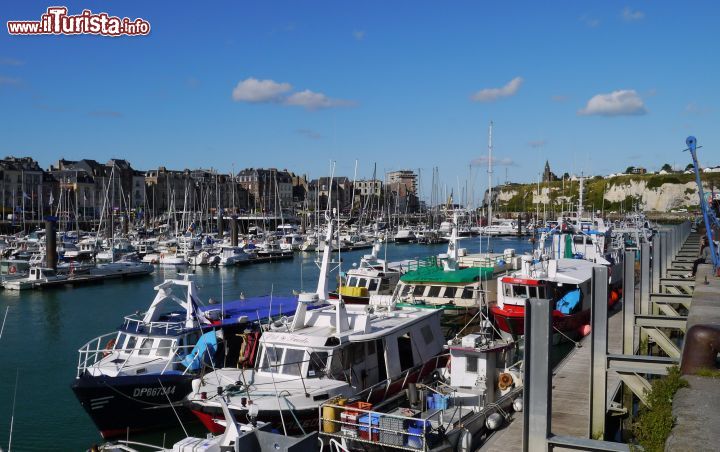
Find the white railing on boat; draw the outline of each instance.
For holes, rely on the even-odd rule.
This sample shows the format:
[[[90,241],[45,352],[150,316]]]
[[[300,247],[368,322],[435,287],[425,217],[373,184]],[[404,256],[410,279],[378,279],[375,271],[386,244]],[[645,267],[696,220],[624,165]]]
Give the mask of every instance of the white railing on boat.
[[[122,329],[129,332],[153,334],[164,334],[166,335],[171,333],[175,334],[185,330],[185,324],[184,319],[180,321],[148,322],[143,321],[141,318],[135,318],[131,315],[125,317],[123,322]]]

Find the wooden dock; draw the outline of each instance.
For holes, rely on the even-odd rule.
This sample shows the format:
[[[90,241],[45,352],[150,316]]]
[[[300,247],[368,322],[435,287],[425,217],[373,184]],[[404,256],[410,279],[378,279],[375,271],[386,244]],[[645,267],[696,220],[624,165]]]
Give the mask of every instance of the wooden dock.
[[[553,372],[552,401],[552,434],[589,438],[589,420],[590,408],[589,394],[591,346],[590,335],[580,341],[581,346],[573,349],[556,367]],[[490,452],[522,451],[523,420],[521,415],[515,415],[507,426],[490,437],[480,450]],[[622,313],[618,310],[611,312],[608,322],[608,343],[609,353],[622,353]],[[620,378],[613,372],[609,372],[607,384],[607,407],[613,399],[620,385]],[[562,450],[560,447],[553,450]]]

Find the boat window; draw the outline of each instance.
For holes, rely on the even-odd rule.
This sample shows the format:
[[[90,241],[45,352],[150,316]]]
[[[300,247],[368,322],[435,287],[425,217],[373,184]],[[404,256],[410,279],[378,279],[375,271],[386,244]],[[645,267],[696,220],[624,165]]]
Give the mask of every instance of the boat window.
[[[422,296],[425,291],[425,286],[421,285],[416,285],[413,291],[413,296]]]
[[[411,285],[407,285],[403,286],[400,296],[403,297],[407,296],[409,294],[412,287]]]
[[[445,291],[443,296],[446,298],[451,298],[455,297],[456,291],[456,287],[447,287],[446,286]]]
[[[466,356],[466,372],[473,373],[477,373],[478,367],[478,357],[476,356]]]
[[[532,298],[544,299],[545,297],[545,288],[542,286],[535,286],[533,287],[528,287],[529,293],[529,297]]]
[[[411,338],[409,333],[405,333],[397,338],[398,352],[399,354],[401,371],[407,370],[413,367],[414,364]]]
[[[357,278],[350,276],[352,277],[348,277],[347,281],[346,286],[350,286],[352,287],[356,286],[356,280]]]
[[[368,356],[373,355],[376,353],[376,349],[375,342],[369,341],[371,342],[367,342],[367,354]]]
[[[303,363],[305,355],[305,349],[298,349],[288,348],[284,356],[282,372],[284,374],[299,376],[301,375],[301,370]]]
[[[141,344],[139,352],[139,355],[149,355],[152,348],[153,340],[152,338],[144,338]]]
[[[322,375],[325,371],[327,364],[328,356],[328,352],[311,352],[309,361],[307,377],[318,377]]]
[[[123,333],[119,333],[119,334],[114,346],[114,349],[119,350],[123,349],[123,346],[126,339],[127,335]]]
[[[366,287],[367,285],[367,279],[365,278],[359,278],[358,287]]]
[[[134,349],[136,342],[137,338],[134,336],[129,336],[127,344],[125,347],[126,350],[131,351]]]
[[[268,347],[264,347],[264,353],[262,361],[260,370],[262,371],[276,373],[274,372],[278,372],[278,367],[280,364],[284,349],[272,346]]]
[[[390,283],[388,279],[386,278],[382,278],[381,281],[379,290],[382,291],[387,291],[390,287]]]
[[[377,289],[378,285],[378,280],[376,279],[370,279],[369,281],[368,290],[370,291],[374,291]]]
[[[365,359],[365,348],[364,343],[360,342],[362,343],[356,343],[353,348],[352,352],[353,356],[353,364],[358,364],[362,363]]]
[[[472,299],[474,296],[474,292],[472,287],[465,287],[463,290],[461,297],[463,299]]]
[[[428,297],[438,297],[440,292],[441,286],[430,286],[430,288],[428,292]]]
[[[158,346],[156,353],[157,355],[166,357],[169,356],[172,343],[172,339],[161,339]]]
[[[421,329],[421,333],[425,342],[426,346],[427,345],[432,343],[434,338],[433,335],[432,331],[429,325],[424,325]]]

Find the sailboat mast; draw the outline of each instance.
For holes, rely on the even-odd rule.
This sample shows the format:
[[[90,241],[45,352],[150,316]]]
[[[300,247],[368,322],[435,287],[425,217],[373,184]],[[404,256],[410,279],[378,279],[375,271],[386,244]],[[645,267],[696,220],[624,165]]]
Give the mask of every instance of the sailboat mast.
[[[488,226],[490,226],[492,222],[492,160],[493,140],[492,142],[493,123],[494,122],[490,121],[489,130],[488,153],[488,217]]]

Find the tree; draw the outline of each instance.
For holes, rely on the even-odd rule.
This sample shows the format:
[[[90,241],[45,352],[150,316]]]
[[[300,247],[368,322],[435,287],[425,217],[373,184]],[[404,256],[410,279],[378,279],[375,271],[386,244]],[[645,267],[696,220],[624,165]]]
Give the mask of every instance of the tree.
[[[666,163],[662,166],[661,170],[663,170],[667,172],[673,172],[673,169],[671,165],[667,163]]]
[[[635,168],[634,166],[630,166],[625,170],[625,174],[629,174],[633,173],[633,172]]]
[[[689,163],[686,167],[685,169],[686,171],[689,170],[694,170],[694,165],[693,163]]]
[[[563,179],[568,180],[570,179],[570,176],[568,172],[565,172],[562,177]]]

